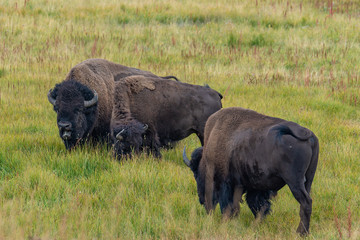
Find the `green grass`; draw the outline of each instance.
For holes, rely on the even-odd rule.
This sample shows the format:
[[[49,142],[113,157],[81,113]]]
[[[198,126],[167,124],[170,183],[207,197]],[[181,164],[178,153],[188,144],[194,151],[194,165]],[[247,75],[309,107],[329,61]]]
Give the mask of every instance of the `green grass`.
[[[160,75],[174,75],[185,82],[202,85],[206,83],[224,95],[223,107],[238,106],[253,109],[262,113],[294,121],[310,129],[320,138],[320,159],[312,190],[313,210],[309,239],[360,239],[360,233],[360,157],[360,69],[360,7],[357,1],[335,1],[331,7],[328,1],[271,1],[209,1],[157,1],[94,1],[44,1],[36,0],[26,1],[2,0],[0,7],[0,239],[240,239],[301,239],[295,232],[299,219],[299,206],[287,187],[283,188],[273,202],[273,213],[262,222],[255,222],[248,207],[244,204],[238,217],[226,222],[222,221],[219,208],[209,217],[198,201],[196,186],[192,173],[182,162],[182,149],[186,145],[189,153],[201,144],[194,135],[180,142],[173,150],[162,151],[163,159],[155,159],[146,155],[140,155],[131,160],[120,162],[113,160],[112,151],[101,145],[96,147],[87,146],[68,153],[58,136],[55,113],[46,96],[49,89],[64,79],[67,73],[75,64],[92,57],[103,58],[129,66],[142,68]]]

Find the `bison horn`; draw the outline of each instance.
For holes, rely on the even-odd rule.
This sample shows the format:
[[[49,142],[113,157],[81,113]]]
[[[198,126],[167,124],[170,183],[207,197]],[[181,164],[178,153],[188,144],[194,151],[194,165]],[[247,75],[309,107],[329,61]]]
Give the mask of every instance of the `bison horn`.
[[[143,129],[145,132],[148,128],[148,125],[146,124],[144,124]]]
[[[124,140],[123,139],[123,136],[121,135],[125,130],[126,129],[122,129],[116,136],[116,139],[120,141]]]
[[[51,95],[52,89],[50,89],[47,95],[48,99],[51,104],[55,106],[56,102],[56,98],[55,100]]]
[[[189,159],[187,158],[186,153],[186,147],[185,145],[183,152],[183,160],[185,164],[189,167],[191,167],[191,163]]]
[[[94,96],[91,100],[87,101],[84,101],[84,105],[87,109],[87,107],[91,107],[92,106],[98,102],[98,95],[96,91],[94,89],[93,94],[94,92]]]

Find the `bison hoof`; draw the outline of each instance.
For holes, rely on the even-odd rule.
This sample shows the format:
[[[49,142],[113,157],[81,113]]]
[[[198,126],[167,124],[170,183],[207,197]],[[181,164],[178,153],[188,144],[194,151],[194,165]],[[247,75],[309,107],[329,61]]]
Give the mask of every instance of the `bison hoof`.
[[[308,233],[309,233],[307,229],[305,229],[305,228],[302,224],[301,222],[297,229],[297,231],[296,231],[299,235],[304,237],[308,235]]]

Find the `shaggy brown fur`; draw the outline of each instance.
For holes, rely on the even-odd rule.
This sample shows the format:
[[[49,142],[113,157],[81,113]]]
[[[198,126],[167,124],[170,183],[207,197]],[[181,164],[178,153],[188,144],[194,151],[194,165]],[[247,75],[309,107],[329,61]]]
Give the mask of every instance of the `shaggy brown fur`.
[[[144,124],[149,125],[145,135],[144,145],[154,151],[156,156],[160,156],[159,148],[167,146],[188,136],[193,133],[197,134],[202,144],[205,122],[209,116],[221,108],[221,95],[208,87],[188,84],[175,81],[143,76],[130,76],[116,83],[111,127],[115,128],[119,120],[132,117]]]
[[[237,215],[242,194],[246,192],[246,200],[254,215],[267,215],[270,211],[270,198],[276,195],[277,191],[287,184],[300,205],[300,213],[301,221],[297,230],[301,234],[308,234],[312,207],[312,201],[309,194],[317,166],[319,147],[317,137],[311,131],[292,122],[263,115],[253,111],[241,108],[227,108],[221,110],[209,117],[205,127],[204,147],[195,150],[190,164],[184,154],[184,161],[192,169],[197,183],[200,202],[205,205],[207,212],[211,212],[219,201],[222,213],[226,216]]]

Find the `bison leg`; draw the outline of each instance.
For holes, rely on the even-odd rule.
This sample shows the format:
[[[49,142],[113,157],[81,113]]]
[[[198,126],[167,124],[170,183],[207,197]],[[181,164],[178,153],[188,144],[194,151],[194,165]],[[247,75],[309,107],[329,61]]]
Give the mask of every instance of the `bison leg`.
[[[302,182],[301,184],[293,185],[290,184],[289,187],[296,200],[300,203],[300,222],[297,231],[300,235],[304,235],[308,234],[309,230],[311,213],[312,213],[312,200],[308,192],[306,191],[305,186]]]
[[[237,216],[240,210],[240,204],[238,204],[243,202],[242,197],[242,196],[244,192],[244,188],[239,186],[235,186],[234,189],[233,199],[232,216]]]
[[[145,135],[144,144],[147,148],[147,153],[148,155],[152,154],[157,158],[161,158],[160,147],[160,142],[157,133],[152,130],[152,127],[149,127],[148,133]]]
[[[159,149],[160,148],[154,147],[152,151],[152,152],[154,156],[154,157],[159,158],[163,157],[162,156]]]
[[[271,204],[270,199],[272,195],[272,191],[249,190],[246,195],[246,201],[255,218],[259,217],[263,218],[268,214],[270,213],[271,209]]]
[[[229,180],[227,180],[221,185],[220,194],[220,202],[219,200],[220,208],[224,218],[226,219],[237,215],[239,212],[240,207],[239,202],[242,202],[242,197],[244,190],[241,186],[237,185],[233,186],[235,185]]]
[[[220,189],[220,194],[219,199],[220,209],[224,219],[227,219],[231,217],[232,215],[232,207],[234,192],[231,182],[229,179],[227,179],[221,184]]]
[[[213,205],[214,187],[214,170],[213,166],[211,166],[207,165],[206,168],[205,187],[205,208],[208,214],[212,212],[215,208],[214,203]]]

